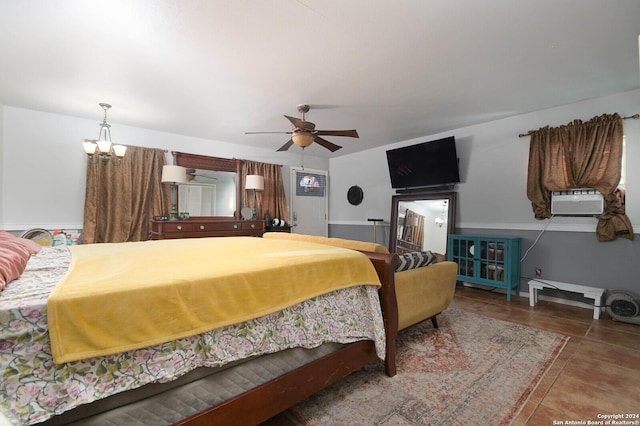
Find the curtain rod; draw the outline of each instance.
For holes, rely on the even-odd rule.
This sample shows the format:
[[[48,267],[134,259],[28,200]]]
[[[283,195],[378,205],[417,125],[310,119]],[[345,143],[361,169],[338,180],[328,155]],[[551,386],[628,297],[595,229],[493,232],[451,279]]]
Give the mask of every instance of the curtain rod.
[[[621,118],[624,120],[629,119],[640,119],[640,114],[634,114],[634,115]],[[520,138],[525,137],[530,135],[535,131],[529,131],[526,133],[522,133],[517,136]]]

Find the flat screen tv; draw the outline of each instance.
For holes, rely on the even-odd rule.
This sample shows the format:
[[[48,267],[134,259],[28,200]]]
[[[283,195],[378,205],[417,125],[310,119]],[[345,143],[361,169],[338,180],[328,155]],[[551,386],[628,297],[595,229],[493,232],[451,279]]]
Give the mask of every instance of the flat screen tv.
[[[392,187],[396,189],[424,188],[454,184],[460,182],[459,175],[458,160],[455,143],[455,138],[452,136],[441,139],[386,151]]]

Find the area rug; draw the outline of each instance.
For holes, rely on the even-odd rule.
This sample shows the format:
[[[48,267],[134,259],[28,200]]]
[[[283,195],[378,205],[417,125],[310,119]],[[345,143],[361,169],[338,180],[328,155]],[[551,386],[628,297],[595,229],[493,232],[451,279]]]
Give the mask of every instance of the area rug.
[[[351,375],[292,408],[288,413],[292,421],[304,426],[355,425],[507,425],[515,418],[535,388],[568,341],[568,337],[455,309],[449,309],[438,317],[439,329],[433,329],[430,320],[399,333],[397,361],[398,374],[391,379],[385,375],[381,364],[373,364]]]

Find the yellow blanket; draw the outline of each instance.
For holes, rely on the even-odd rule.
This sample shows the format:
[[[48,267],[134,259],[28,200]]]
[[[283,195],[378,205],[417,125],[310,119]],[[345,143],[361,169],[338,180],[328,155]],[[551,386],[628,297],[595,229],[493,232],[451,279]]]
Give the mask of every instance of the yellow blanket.
[[[60,363],[123,352],[155,345],[259,317],[334,290],[362,284],[380,285],[376,272],[368,258],[361,253],[341,248],[306,242],[274,240],[250,237],[222,237],[71,246],[72,261],[67,275],[57,284],[48,301],[48,321],[54,361]]]

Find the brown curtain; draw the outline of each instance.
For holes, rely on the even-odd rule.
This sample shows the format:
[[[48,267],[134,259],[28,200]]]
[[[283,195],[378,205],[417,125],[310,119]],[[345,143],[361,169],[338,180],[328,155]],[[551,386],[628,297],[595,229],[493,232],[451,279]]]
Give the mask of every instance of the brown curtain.
[[[245,188],[246,175],[259,175],[264,177],[264,191],[256,191],[258,219],[264,219],[267,214],[271,218],[278,218],[283,219],[288,223],[288,210],[284,188],[281,165],[257,162],[247,160],[243,160],[241,173],[242,187]],[[252,206],[253,200],[253,190],[244,190],[244,206]]]
[[[128,146],[125,157],[121,160],[111,159],[105,164],[95,158],[89,161],[87,169],[83,237],[83,243],[140,241],[149,239],[151,231],[150,221],[154,215],[161,215],[169,211],[170,201],[169,187],[161,183],[162,168],[166,161],[163,150]]]
[[[567,125],[556,128],[545,127],[531,133],[528,171],[527,196],[531,200],[534,214],[537,219],[551,218],[550,204],[551,192],[575,188],[594,187],[605,196],[605,206],[604,213],[600,215],[596,233],[599,241],[607,241],[620,237],[633,239],[632,225],[626,215],[621,197],[617,196],[621,173],[623,130],[622,118],[616,113],[595,117],[585,123],[580,120],[575,120]]]

